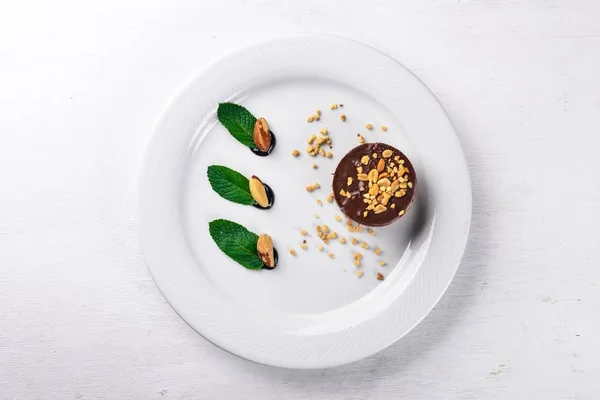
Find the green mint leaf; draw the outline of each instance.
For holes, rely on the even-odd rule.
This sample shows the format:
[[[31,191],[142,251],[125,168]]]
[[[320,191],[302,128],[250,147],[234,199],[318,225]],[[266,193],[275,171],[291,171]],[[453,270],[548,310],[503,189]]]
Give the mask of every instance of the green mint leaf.
[[[257,253],[257,247],[258,235],[249,231],[244,227],[234,222],[222,219],[218,219],[209,222],[209,231],[211,236],[221,251],[247,269],[256,270],[261,268],[263,264]]]
[[[214,165],[208,166],[207,174],[210,184],[214,191],[224,198],[233,202],[246,205],[253,205],[254,201],[249,188],[249,180],[243,175],[236,171],[224,166]]]
[[[241,106],[233,103],[219,103],[217,114],[220,122],[226,127],[233,137],[241,143],[250,148],[255,148],[255,143],[253,137],[254,126],[257,120],[248,110]]]

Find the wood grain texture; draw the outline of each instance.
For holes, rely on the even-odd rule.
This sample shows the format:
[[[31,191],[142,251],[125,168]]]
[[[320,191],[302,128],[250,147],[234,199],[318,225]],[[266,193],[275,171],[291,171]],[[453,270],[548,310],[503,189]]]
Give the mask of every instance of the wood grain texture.
[[[95,4],[61,0],[52,3],[14,2],[0,5],[0,241],[0,399],[242,399],[252,397],[264,399],[595,399],[600,389],[600,350],[594,343],[600,331],[600,84],[600,2],[580,0],[519,1],[368,1],[355,5],[340,1],[223,0],[218,2],[110,1]],[[136,190],[140,163],[152,126],[167,100],[200,68],[233,49],[264,38],[296,32],[329,32],[360,40],[389,53],[415,72],[444,104],[461,138],[472,173],[474,201],[472,233],[460,272],[435,310],[407,337],[379,355],[345,367],[315,371],[280,370],[252,364],[217,349],[189,329],[168,306],[151,279],[140,255],[136,232]]]

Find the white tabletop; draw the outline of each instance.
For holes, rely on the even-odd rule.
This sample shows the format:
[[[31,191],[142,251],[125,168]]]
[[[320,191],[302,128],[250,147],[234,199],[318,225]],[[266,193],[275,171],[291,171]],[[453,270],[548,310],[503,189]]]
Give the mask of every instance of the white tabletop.
[[[587,0],[505,1],[488,0],[366,1],[361,2],[310,0],[299,2],[268,0],[79,2],[62,0],[52,2],[6,1],[0,7],[0,393],[2,399],[408,399],[597,399],[600,388],[600,347],[593,345],[600,332],[600,28],[600,2]],[[418,75],[441,101],[454,123],[471,168],[474,202],[472,231],[463,263],[448,291],[434,311],[407,337],[383,352],[355,364],[327,370],[297,371],[264,367],[234,357],[206,342],[177,316],[158,291],[142,259],[136,231],[137,184],[141,161],[154,122],[166,103],[200,68],[236,48],[267,38],[297,32],[324,32],[342,35],[370,44],[394,57]]]

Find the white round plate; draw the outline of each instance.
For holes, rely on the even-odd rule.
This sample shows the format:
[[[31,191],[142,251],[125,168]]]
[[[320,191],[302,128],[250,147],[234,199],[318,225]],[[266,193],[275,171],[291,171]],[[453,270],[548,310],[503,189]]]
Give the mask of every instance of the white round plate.
[[[179,315],[207,340],[236,355],[263,364],[293,368],[314,368],[334,366],[358,360],[382,350],[410,331],[436,304],[453,278],[466,245],[471,215],[471,192],[468,168],[451,123],[440,104],[417,77],[389,56],[360,43],[332,36],[308,35],[283,38],[250,47],[220,60],[198,75],[170,104],[156,126],[145,161],[140,188],[141,243],[146,262],[160,290]],[[340,210],[325,201],[331,190],[331,174],[345,153],[358,144],[357,135],[360,131],[368,141],[385,141],[405,153],[414,165],[419,181],[415,202],[404,217],[389,227],[375,229],[375,234],[347,232],[344,222],[335,221]],[[220,218],[236,221],[255,233],[270,233],[279,252],[279,266],[274,270],[248,271],[221,252],[209,236],[208,222]],[[268,212],[222,200],[210,187],[205,172],[210,164],[226,165],[248,176],[256,175],[273,188],[276,197],[275,206]],[[265,116],[277,138],[276,148],[269,157],[257,157],[228,133],[215,117],[218,103],[230,101],[242,104],[256,116]],[[311,157],[305,152],[307,138],[326,126],[333,141],[333,158]],[[346,245],[334,240],[319,253],[315,225],[325,224],[349,241]],[[358,251],[363,253],[362,278],[357,277],[352,255]],[[307,119],[317,108],[323,112],[320,121],[307,124]],[[318,181],[322,188],[309,194],[304,186]],[[369,250],[350,243],[351,237],[367,242]],[[292,149],[300,149],[301,157],[291,157]],[[300,249],[301,240],[307,239],[308,250]],[[331,103],[340,103],[344,106],[331,111]],[[385,276],[384,282],[376,279],[377,271]],[[379,257],[372,250],[377,247],[384,251]],[[300,236],[301,229],[309,230],[310,236]],[[365,128],[366,122],[374,125],[372,131]],[[298,254],[294,257],[288,252],[292,247]]]

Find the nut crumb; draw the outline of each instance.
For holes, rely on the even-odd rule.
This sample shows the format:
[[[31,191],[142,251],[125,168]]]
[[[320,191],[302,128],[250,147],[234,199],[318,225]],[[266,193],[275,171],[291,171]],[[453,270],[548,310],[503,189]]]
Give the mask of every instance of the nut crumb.
[[[371,130],[373,128],[372,124],[368,123],[364,126],[368,129]]]
[[[367,232],[369,232],[367,233],[372,236],[376,233],[375,232],[373,229],[369,228]]]
[[[378,155],[377,153],[373,153],[372,156],[373,159],[377,159]]]
[[[307,231],[304,229],[303,229],[300,231],[301,235],[307,235]]]
[[[312,167],[313,169],[317,169],[318,167],[318,165],[317,164],[313,164]]]
[[[369,248],[369,245],[364,241],[362,241],[360,245],[362,248],[367,249]]]
[[[316,218],[314,219],[318,219],[321,217],[317,214],[316,213],[314,217]]]
[[[382,252],[383,251],[379,248],[376,248],[374,251],[374,252],[376,255],[380,255]]]
[[[362,270],[358,270],[357,272],[356,270],[356,276],[360,278],[361,277],[363,276],[363,272]]]
[[[383,274],[379,273],[377,273],[377,280],[382,281],[384,280],[384,278]]]
[[[318,109],[316,110],[316,114],[320,116],[321,115],[321,111],[322,110]]]
[[[413,183],[412,182],[408,182],[407,186],[409,187],[407,188],[413,188]]]
[[[342,121],[346,121],[346,119],[347,119],[345,114],[341,114],[340,117],[340,118]]]
[[[300,153],[299,150],[295,149],[292,152],[292,156],[297,157],[301,154]]]
[[[341,217],[338,215],[336,215],[335,218],[336,221],[339,222],[341,221]]]
[[[386,262],[382,260],[380,260],[379,263],[380,266],[385,266],[386,264]]]
[[[386,125],[382,125],[381,128],[381,130],[385,132],[386,130],[387,132],[388,128]]]
[[[328,158],[332,158],[333,156],[331,152],[327,151],[326,153],[325,151],[325,156]]]
[[[333,192],[328,196],[327,201],[328,203],[332,203],[334,199],[334,194]]]
[[[295,256],[296,255],[296,251],[294,249],[290,249],[289,252],[292,256]]]
[[[345,244],[346,242],[346,238],[344,237],[340,237],[340,242],[341,244]]]
[[[363,213],[363,217],[365,217],[365,219],[368,215],[368,211],[364,211]]]
[[[334,257],[334,253],[331,253],[331,251],[328,255],[329,258],[333,259]]]
[[[357,268],[360,264],[360,260],[356,259],[354,260],[354,264]]]
[[[399,216],[401,216],[405,214],[405,210],[402,210],[399,212]]]
[[[304,250],[308,249],[307,248],[307,244],[306,243],[303,243],[299,246]]]
[[[358,134],[358,140],[360,144],[365,143],[365,138],[360,134]]]
[[[330,107],[331,110],[333,110],[338,108],[338,104],[331,104]]]
[[[317,247],[317,249],[319,252],[323,251],[323,247],[320,243]]]
[[[314,121],[314,117],[313,116],[309,116],[307,119],[307,120],[308,123],[312,123]]]
[[[352,177],[348,177],[347,180],[347,186],[350,186],[352,183],[353,179]]]
[[[306,190],[309,192],[312,192],[317,189],[320,188],[320,184],[316,183],[306,186]]]
[[[319,206],[322,206],[323,204],[321,200],[319,199],[317,199],[316,202]]]
[[[326,135],[328,134],[328,130],[326,128],[322,128],[320,131],[321,134]]]
[[[353,237],[352,239],[351,237],[351,242],[354,246],[355,245],[359,242],[358,241],[357,239]]]

